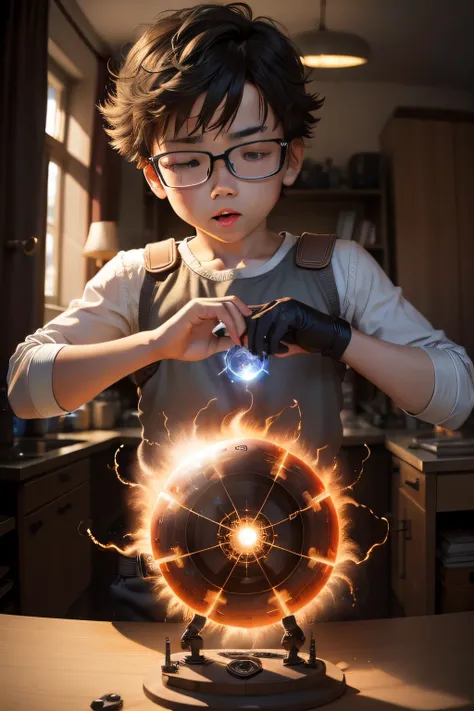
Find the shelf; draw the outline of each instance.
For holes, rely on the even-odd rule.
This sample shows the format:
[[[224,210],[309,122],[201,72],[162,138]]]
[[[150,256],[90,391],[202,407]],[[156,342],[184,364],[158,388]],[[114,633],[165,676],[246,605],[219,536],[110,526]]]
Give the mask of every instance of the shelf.
[[[16,521],[14,517],[0,516],[0,537],[16,529]]]

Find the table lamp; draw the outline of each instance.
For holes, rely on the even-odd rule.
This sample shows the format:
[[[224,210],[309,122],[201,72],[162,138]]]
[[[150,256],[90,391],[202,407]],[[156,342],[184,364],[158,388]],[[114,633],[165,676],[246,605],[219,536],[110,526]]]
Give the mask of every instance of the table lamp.
[[[98,222],[92,222],[89,229],[88,237],[84,246],[83,253],[85,256],[96,259],[96,267],[101,268],[105,262],[117,254],[119,250],[117,226],[116,222],[112,221],[102,221]]]

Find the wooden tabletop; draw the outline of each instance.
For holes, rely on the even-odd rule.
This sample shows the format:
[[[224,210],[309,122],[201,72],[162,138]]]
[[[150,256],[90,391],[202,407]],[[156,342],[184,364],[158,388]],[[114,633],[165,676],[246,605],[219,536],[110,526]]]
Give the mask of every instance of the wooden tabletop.
[[[161,664],[165,636],[170,636],[173,652],[179,651],[179,638],[183,631],[183,625],[150,623],[116,623],[0,615],[0,711],[86,711],[93,699],[108,692],[117,692],[124,698],[124,711],[154,710],[160,708],[145,697],[142,688],[143,679],[150,668]],[[438,711],[452,709],[459,711],[474,710],[474,612],[448,615],[350,622],[321,623],[315,626],[317,655],[344,668],[349,688],[345,695],[330,706],[333,711]],[[281,631],[276,629],[255,646],[278,647]],[[204,633],[207,648],[224,647],[215,633]],[[234,649],[242,645],[232,640],[225,645]]]

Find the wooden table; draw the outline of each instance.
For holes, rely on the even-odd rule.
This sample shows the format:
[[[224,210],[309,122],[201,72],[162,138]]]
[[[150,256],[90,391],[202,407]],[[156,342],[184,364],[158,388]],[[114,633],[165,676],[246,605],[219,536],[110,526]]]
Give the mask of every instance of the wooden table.
[[[143,679],[149,668],[161,664],[165,636],[170,636],[173,652],[179,651],[179,639],[184,627],[176,624],[116,623],[1,615],[0,621],[0,711],[85,711],[94,697],[113,691],[124,697],[124,711],[159,710],[142,692]],[[474,710],[474,612],[446,615],[351,622],[320,623],[315,629],[318,656],[337,664],[345,670],[349,688],[345,695],[329,707],[335,711],[400,711],[407,709],[417,711]],[[278,646],[281,630],[273,630],[259,646]],[[204,640],[208,648],[222,646],[216,633],[207,633]]]

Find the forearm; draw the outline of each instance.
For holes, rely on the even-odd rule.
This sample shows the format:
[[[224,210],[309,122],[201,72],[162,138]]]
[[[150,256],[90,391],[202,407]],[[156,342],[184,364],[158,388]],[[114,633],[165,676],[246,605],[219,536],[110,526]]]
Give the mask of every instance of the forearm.
[[[434,368],[431,359],[422,349],[411,346],[403,346],[383,341],[352,329],[352,338],[341,360],[375,385],[392,399],[397,406],[409,412],[420,413],[426,408],[433,394],[435,382]]]
[[[108,342],[86,345],[68,345],[61,349],[56,357],[53,368],[53,391],[57,402],[63,410],[72,411],[94,397],[112,384],[135,371],[160,359],[160,332],[156,331],[146,331]]]

